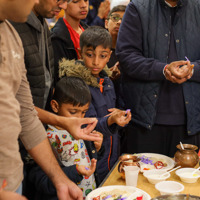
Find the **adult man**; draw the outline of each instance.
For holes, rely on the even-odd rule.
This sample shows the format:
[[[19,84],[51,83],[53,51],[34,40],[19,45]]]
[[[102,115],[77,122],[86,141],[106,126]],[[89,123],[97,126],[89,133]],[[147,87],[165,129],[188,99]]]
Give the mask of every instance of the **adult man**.
[[[122,72],[123,87],[125,104],[132,112],[132,124],[129,125],[125,133],[123,151],[130,152],[151,152],[160,153],[173,156],[176,150],[176,146],[180,141],[193,144],[197,143],[197,138],[195,134],[199,135],[200,129],[200,106],[199,101],[200,95],[199,50],[200,46],[199,33],[200,24],[199,23],[200,11],[200,2],[193,0],[135,0],[127,7],[120,29],[117,44],[117,55],[119,59]],[[190,62],[185,60],[186,55],[194,65],[194,70]]]
[[[20,138],[30,154],[49,176],[56,187],[59,199],[82,199],[82,193],[78,187],[68,179],[60,168],[53,154],[47,138],[43,126],[39,120],[35,111],[29,85],[26,76],[26,72],[24,64],[24,54],[21,41],[18,35],[14,29],[5,19],[13,20],[17,22],[25,22],[29,13],[34,3],[38,3],[38,0],[0,0],[0,38],[1,42],[0,57],[0,107],[1,111],[0,120],[0,168],[0,185],[6,178],[7,184],[4,190],[17,191],[20,187],[23,176],[23,166],[21,161],[17,139]],[[0,190],[0,199],[24,199],[24,198],[11,193]],[[83,133],[89,131],[93,128],[91,124],[87,131],[82,129]],[[94,118],[88,123],[94,123]],[[80,130],[80,124],[76,128]]]
[[[12,24],[15,28],[21,37],[25,53],[25,64],[27,71],[27,77],[30,84],[32,96],[33,96],[33,102],[36,107],[37,112],[40,119],[43,123],[48,124],[57,125],[66,129],[72,133],[76,139],[80,138],[88,140],[95,139],[94,137],[84,134],[84,130],[81,130],[81,136],[79,130],[80,132],[79,125],[86,122],[78,120],[74,118],[67,118],[57,116],[47,112],[48,111],[42,110],[47,107],[48,97],[51,96],[54,76],[54,67],[53,50],[50,38],[50,33],[47,25],[44,18],[51,18],[57,14],[58,14],[61,9],[65,9],[67,5],[71,0],[40,0],[39,3],[35,4],[30,15],[28,16],[28,20],[24,23],[18,23],[12,22]],[[74,126],[71,125],[74,124]]]

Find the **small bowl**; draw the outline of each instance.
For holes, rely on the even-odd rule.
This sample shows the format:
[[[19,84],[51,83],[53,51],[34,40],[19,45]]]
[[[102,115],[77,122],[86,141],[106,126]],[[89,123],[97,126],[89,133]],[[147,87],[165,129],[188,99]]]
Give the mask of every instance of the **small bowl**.
[[[184,190],[184,186],[180,183],[175,181],[164,181],[157,183],[155,186],[155,187],[161,194],[162,195],[170,195],[174,194],[172,195],[178,194],[182,191]]]
[[[192,177],[192,172],[196,169],[194,168],[182,168],[177,170],[175,171],[177,172],[175,172],[177,176],[179,176],[182,182],[189,183],[193,183],[197,182],[197,181],[200,176],[200,171],[195,172],[195,173]],[[190,175],[191,173],[191,177]]]
[[[145,171],[143,174],[148,180],[150,183],[154,184],[158,183],[162,181],[164,181],[170,177],[170,173],[168,171],[166,175],[162,176],[161,175],[167,171],[165,170],[159,170],[155,169],[153,170]]]

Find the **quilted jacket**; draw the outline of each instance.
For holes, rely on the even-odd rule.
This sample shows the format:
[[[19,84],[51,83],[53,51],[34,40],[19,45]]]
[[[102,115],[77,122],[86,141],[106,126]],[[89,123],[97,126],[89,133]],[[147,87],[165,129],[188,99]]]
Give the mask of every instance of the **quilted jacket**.
[[[167,63],[167,59],[169,47],[170,23],[170,9],[166,4],[164,0],[134,0],[128,6],[121,25],[119,33],[116,52],[118,57],[123,75],[122,75],[124,98],[125,104],[127,108],[131,108],[132,114],[132,121],[150,130],[154,124],[156,113],[156,106],[161,86],[161,82],[165,80],[163,73],[163,68]],[[200,61],[200,42],[199,38],[200,28],[200,2],[196,0],[178,0],[177,11],[174,21],[174,34],[178,59],[179,60],[185,60],[185,56],[187,56],[195,66],[192,78],[183,84],[184,102],[185,102],[187,117],[187,130],[189,135],[193,135],[200,131]],[[125,34],[126,39],[122,38]]]

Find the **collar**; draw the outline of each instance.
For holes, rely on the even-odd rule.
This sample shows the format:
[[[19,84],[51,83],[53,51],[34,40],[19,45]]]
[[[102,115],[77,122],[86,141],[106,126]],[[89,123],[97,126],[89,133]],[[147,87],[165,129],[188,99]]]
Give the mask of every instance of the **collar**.
[[[175,6],[171,6],[171,4],[170,4],[165,0],[165,2],[168,6],[172,8],[177,7],[177,5]]]
[[[28,17],[27,23],[33,27],[38,31],[41,32],[41,24],[42,26],[41,22],[35,14],[31,11],[31,13]]]

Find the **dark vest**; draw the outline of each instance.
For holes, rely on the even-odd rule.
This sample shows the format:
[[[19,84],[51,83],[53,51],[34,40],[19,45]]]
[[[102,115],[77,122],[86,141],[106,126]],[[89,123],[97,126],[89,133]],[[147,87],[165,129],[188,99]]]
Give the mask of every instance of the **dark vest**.
[[[37,24],[37,23],[32,16],[35,14],[31,13],[28,18],[28,21],[25,23],[17,23],[11,22],[13,26],[14,26],[21,38],[23,44],[25,55],[25,63],[27,71],[27,77],[30,84],[31,91],[33,98],[34,105],[38,107],[43,108],[45,105],[44,106],[45,81],[44,69],[42,63],[42,57],[39,52],[39,42],[41,35],[40,24]],[[47,24],[44,21],[44,32],[46,32],[47,36],[47,55],[48,69],[50,73],[52,81],[53,80],[54,64],[53,47],[52,49],[50,34]]]
[[[164,63],[167,63],[167,59],[169,47],[170,23],[170,8],[166,5],[164,0],[134,0],[132,2],[135,6],[139,15],[143,32],[142,31],[143,43],[143,56],[149,58],[154,58]],[[200,6],[200,2],[197,0],[179,0],[176,16],[174,20],[174,31],[178,60],[185,60],[187,54],[191,61],[195,61],[200,59]],[[128,97],[127,104],[128,108],[133,107],[133,121],[149,129],[153,126],[156,114],[156,108],[157,98],[153,97],[159,94],[161,83],[159,82],[147,82],[134,80],[126,76],[124,79],[124,83],[123,87]],[[188,81],[183,84],[184,99],[186,107],[187,117],[187,124],[188,134],[195,134],[200,131],[200,83]]]

